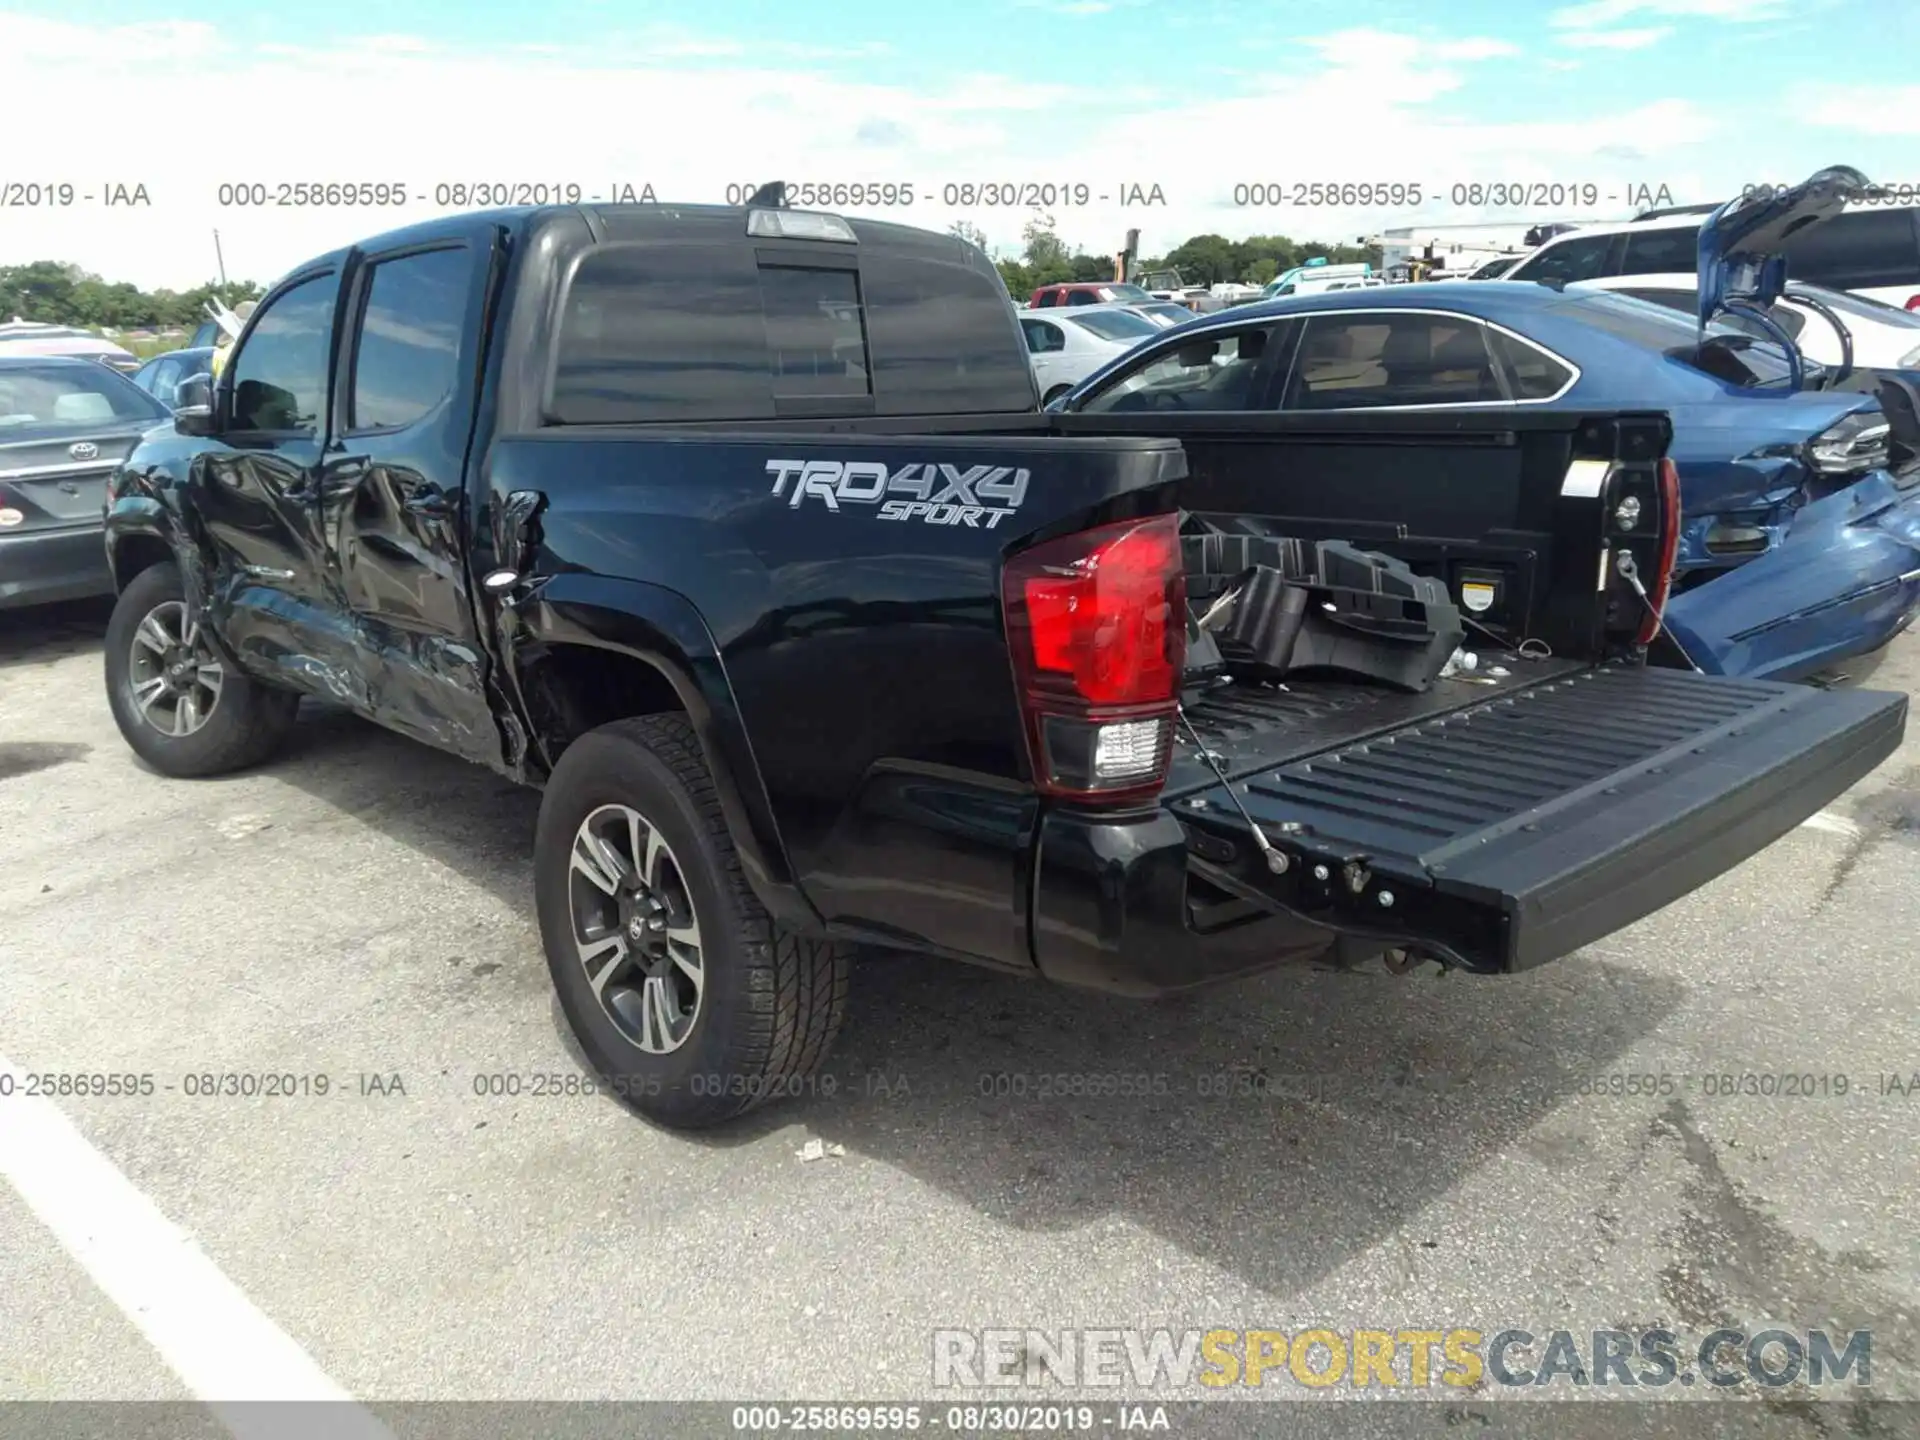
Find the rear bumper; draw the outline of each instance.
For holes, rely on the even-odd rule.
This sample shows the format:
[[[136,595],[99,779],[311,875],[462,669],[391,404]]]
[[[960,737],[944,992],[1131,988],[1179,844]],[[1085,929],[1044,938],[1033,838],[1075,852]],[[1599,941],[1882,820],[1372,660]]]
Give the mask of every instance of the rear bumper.
[[[1275,875],[1250,840],[1246,822],[1220,786],[1148,815],[1100,821],[1054,812],[1043,821],[1036,862],[1032,930],[1037,967],[1052,980],[1139,995],[1165,994],[1345,946],[1421,950],[1475,972],[1515,972],[1561,957],[1671,903],[1756,853],[1844,792],[1896,749],[1905,730],[1906,696],[1869,691],[1832,692],[1635,669],[1591,674],[1260,773],[1232,788],[1288,863]]]
[[[1776,547],[1672,599],[1666,611],[1667,626],[1695,662],[1710,673],[1783,681],[1799,680],[1885,646],[1920,615],[1920,487],[1898,488],[1884,472],[1804,508]]]
[[[19,607],[112,594],[114,587],[106,553],[102,523],[97,520],[83,525],[0,536],[0,609]]]

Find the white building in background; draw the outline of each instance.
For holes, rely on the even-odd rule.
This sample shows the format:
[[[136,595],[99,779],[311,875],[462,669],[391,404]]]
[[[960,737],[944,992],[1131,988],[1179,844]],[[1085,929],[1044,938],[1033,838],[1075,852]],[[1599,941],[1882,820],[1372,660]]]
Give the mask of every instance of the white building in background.
[[[1390,275],[1416,261],[1432,264],[1434,278],[1466,276],[1482,265],[1501,257],[1516,257],[1526,253],[1561,228],[1573,228],[1569,222],[1534,222],[1495,224],[1418,224],[1384,230],[1377,239],[1382,251],[1381,270]]]

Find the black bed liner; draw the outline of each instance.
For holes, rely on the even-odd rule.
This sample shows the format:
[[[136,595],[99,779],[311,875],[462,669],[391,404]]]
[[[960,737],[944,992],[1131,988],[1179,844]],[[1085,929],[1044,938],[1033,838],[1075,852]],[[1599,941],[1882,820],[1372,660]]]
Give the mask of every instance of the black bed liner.
[[[1702,885],[1798,824],[1892,753],[1904,729],[1906,696],[1863,691],[1839,692],[1634,666],[1569,670],[1545,680],[1531,670],[1463,705],[1457,686],[1443,682],[1426,695],[1359,696],[1339,687],[1225,694],[1190,714],[1203,740],[1222,758],[1263,751],[1261,768],[1227,767],[1238,806],[1217,781],[1171,802],[1188,831],[1195,870],[1228,891],[1366,935],[1434,950],[1474,969],[1505,970],[1537,965],[1606,934]],[[1287,859],[1286,872],[1274,874],[1251,843],[1242,807]],[[1190,779],[1201,762],[1188,749],[1179,772]]]

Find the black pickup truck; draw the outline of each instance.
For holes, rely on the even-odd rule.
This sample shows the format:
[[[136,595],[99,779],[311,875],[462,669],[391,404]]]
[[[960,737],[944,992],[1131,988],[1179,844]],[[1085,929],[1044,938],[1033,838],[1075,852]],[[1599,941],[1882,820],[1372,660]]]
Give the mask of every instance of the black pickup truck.
[[[464,214],[385,235],[305,264],[263,298],[216,387],[189,381],[172,428],[151,433],[111,480],[106,531],[119,598],[106,645],[107,696],[128,744],[164,774],[202,776],[267,760],[311,696],[544,789],[534,856],[535,903],[552,979],[588,1057],[638,1110],[672,1126],[711,1125],[800,1085],[840,1023],[855,944],[901,947],[1146,997],[1292,960],[1509,972],[1558,957],[1670,902],[1762,848],[1849,787],[1898,745],[1906,697],[1749,683],[1647,664],[1679,518],[1665,416],[1553,410],[1189,418],[1182,444],[1153,434],[1153,416],[1043,414],[1014,311],[987,258],[955,237],[784,208],[758,207],[570,207]],[[1227,553],[1338,557],[1374,577],[1375,639],[1476,586],[1463,625],[1477,656],[1396,678],[1351,665],[1246,668],[1207,630],[1239,565]]]

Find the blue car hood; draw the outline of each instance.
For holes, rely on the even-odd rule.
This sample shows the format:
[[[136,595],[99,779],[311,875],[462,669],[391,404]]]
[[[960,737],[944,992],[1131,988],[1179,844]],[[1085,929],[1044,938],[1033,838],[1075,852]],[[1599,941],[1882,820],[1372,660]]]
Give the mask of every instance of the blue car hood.
[[[1787,276],[1786,245],[1790,238],[1841,213],[1847,201],[1867,193],[1871,187],[1865,174],[1847,166],[1825,167],[1797,186],[1776,192],[1763,187],[1719,206],[1700,226],[1697,243],[1697,316],[1702,332],[1716,317],[1732,309],[1763,324],[1798,361],[1791,340],[1768,320],[1764,312],[1782,295]]]

